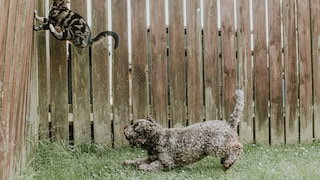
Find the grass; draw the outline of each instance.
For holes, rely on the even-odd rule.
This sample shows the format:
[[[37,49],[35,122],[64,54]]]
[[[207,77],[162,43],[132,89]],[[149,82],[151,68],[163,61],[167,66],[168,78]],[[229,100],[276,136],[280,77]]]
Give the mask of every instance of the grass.
[[[61,143],[55,143],[41,142],[37,147],[36,153],[29,159],[26,166],[15,179],[22,180],[28,179],[51,180],[71,180],[112,179],[183,179],[233,179],[286,179],[290,180],[297,179],[319,179],[320,175],[320,143],[304,145],[284,146],[272,146],[246,145],[240,158],[231,169],[226,172],[222,171],[219,158],[207,157],[197,163],[168,171],[158,171],[154,172],[138,171],[134,167],[121,165],[125,159],[132,159],[145,156],[146,152],[140,149],[126,148],[112,149],[95,144],[91,144],[72,146]]]

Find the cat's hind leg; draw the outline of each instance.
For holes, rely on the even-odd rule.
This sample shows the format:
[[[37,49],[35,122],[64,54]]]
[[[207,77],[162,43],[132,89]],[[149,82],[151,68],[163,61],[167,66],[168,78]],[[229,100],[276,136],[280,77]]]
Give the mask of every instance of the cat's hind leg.
[[[52,34],[59,40],[72,40],[74,37],[72,31],[73,30],[71,30],[68,28],[67,28],[62,31],[58,28],[59,32],[57,30],[52,24],[49,24],[49,28]]]

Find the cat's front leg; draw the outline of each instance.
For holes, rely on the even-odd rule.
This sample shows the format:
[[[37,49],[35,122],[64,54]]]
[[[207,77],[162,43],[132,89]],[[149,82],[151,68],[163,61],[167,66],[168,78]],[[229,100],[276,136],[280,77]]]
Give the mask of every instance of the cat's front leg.
[[[34,12],[34,18],[38,21],[42,22],[43,23],[47,23],[48,22],[47,18],[38,16],[37,11],[36,9]]]
[[[58,32],[53,25],[54,24],[49,24],[49,28],[51,32],[57,39],[61,40],[65,39],[63,37],[63,32]]]
[[[49,24],[42,24],[44,25],[37,26],[33,26],[34,31],[45,30],[49,30]]]

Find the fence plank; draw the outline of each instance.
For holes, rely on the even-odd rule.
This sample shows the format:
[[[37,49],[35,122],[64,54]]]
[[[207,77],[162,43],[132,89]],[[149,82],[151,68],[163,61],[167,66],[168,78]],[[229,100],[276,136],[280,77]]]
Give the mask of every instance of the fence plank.
[[[237,27],[238,47],[238,55],[239,77],[239,88],[244,91],[245,99],[245,105],[244,109],[243,116],[239,124],[239,133],[241,141],[245,143],[252,143],[254,139],[253,138],[254,131],[253,120],[253,109],[252,105],[253,95],[253,77],[252,70],[251,47],[250,41],[251,37],[250,26],[250,8],[249,1],[245,0],[240,0],[237,4],[237,21],[238,29]]]
[[[67,62],[66,41],[59,41],[55,39],[51,34],[49,39],[50,43],[50,110],[51,114],[52,138],[55,141],[60,139],[67,141],[69,140],[68,119],[68,87]],[[46,123],[44,120],[42,123]]]
[[[185,36],[184,34],[183,13],[183,1],[181,0],[169,1],[169,20],[170,18],[169,25],[169,70],[170,92],[170,115],[171,127],[181,127],[186,125],[186,118],[185,120],[186,112],[186,72],[185,55],[184,40]]]
[[[0,46],[3,48],[0,48],[0,81],[2,82],[0,85],[0,92],[4,92],[6,87],[5,80],[5,72],[8,62],[6,61],[7,41],[8,36],[7,35],[6,37],[8,29],[10,33],[10,28],[12,23],[8,22],[9,12],[9,8],[10,2],[8,1],[1,1],[0,4],[0,23],[2,24],[6,24],[6,26],[0,26]],[[7,157],[7,134],[6,136],[7,129],[7,125],[6,114],[4,114],[4,111],[6,107],[5,97],[1,96],[3,97],[0,97],[0,105],[1,109],[0,116],[0,133],[0,146],[0,179],[8,179],[7,170],[7,161],[6,163]]]
[[[203,74],[202,67],[203,69],[202,52],[202,35],[200,15],[200,1],[188,0],[186,1],[187,21],[187,80],[188,94],[187,92],[188,98],[188,124],[192,124],[198,122],[202,122],[205,118],[204,119],[203,86]]]
[[[237,79],[236,75],[237,71],[236,66],[236,46],[234,18],[234,0],[225,0],[221,2],[221,33],[222,61],[223,81],[222,79],[223,85],[222,91],[223,101],[223,109],[224,107],[223,116],[224,119],[229,119],[230,115],[233,110],[235,102],[235,97],[234,99],[236,88],[236,83],[237,85],[236,79]]]
[[[270,134],[271,140],[270,140],[272,144],[285,144],[284,136],[285,138],[284,131],[283,104],[282,79],[282,58],[281,35],[281,31],[280,2],[276,1],[268,1],[269,27],[269,43],[268,41],[269,46],[270,78],[270,126],[271,130]]]
[[[35,44],[34,49],[35,55],[35,59],[37,63],[38,78],[39,108],[39,119],[41,119],[39,126],[39,139],[44,140],[48,140],[49,138],[49,129],[48,110],[49,106],[48,97],[48,82],[47,73],[46,48],[46,34],[45,30],[40,32],[35,32]],[[36,4],[36,8],[40,16],[44,16],[45,14],[45,1],[38,1]]]
[[[19,85],[16,83],[20,81],[18,73],[20,72],[19,69],[18,71],[20,62],[19,55],[21,36],[20,25],[21,27],[22,17],[20,13],[19,16],[17,12],[21,12],[21,1],[17,1],[16,7],[16,11],[10,12],[14,14],[15,14],[15,19],[13,20],[15,24],[15,29],[11,31],[14,31],[14,39],[13,48],[11,49],[14,53],[12,55],[12,64],[11,66],[12,70],[10,76],[10,93],[8,93],[10,102],[9,108],[8,121],[8,150],[7,157],[8,155],[7,164],[8,169],[7,173],[8,173],[10,177],[13,173],[13,171],[15,164],[15,156],[16,148],[15,141],[17,137],[15,129],[18,125],[17,114],[17,102],[18,104],[17,94],[19,94],[19,88],[18,90]]]
[[[298,52],[300,75],[300,139],[301,143],[306,143],[312,141],[313,134],[312,105],[312,71],[311,47],[310,24],[310,9],[309,2],[303,1],[298,1],[297,7],[298,19],[298,40],[299,44],[298,48]]]
[[[320,120],[319,122],[320,116],[320,85],[319,87],[320,81],[320,30],[320,18],[319,20],[320,14],[320,4],[313,1],[310,2],[312,2],[311,7],[311,16],[312,40],[312,60],[313,66],[312,64],[313,70],[313,81],[314,87],[313,85],[314,91],[313,89],[314,95],[313,99],[314,103],[314,138],[316,139],[320,139]]]
[[[85,49],[78,48],[72,45],[72,53],[71,57],[72,71],[72,98],[73,116],[74,138],[74,143],[83,142],[89,142],[91,139],[91,129],[90,112],[91,114],[90,105],[90,94],[89,59],[89,48],[83,48]],[[71,9],[79,14],[86,19],[87,15],[87,0],[82,0],[71,4]]]
[[[285,125],[286,125],[285,129],[286,143],[289,144],[295,144],[299,142],[299,138],[298,115],[298,78],[297,74],[298,70],[297,62],[296,49],[297,43],[295,21],[295,1],[291,0],[284,0],[282,5],[283,9],[283,31],[284,53],[285,75],[285,98],[286,102],[285,107]]]
[[[13,58],[14,56],[14,50],[13,52],[15,39],[14,33],[15,34],[16,13],[17,5],[17,1],[10,1],[9,6],[9,10],[7,26],[8,27],[6,37],[6,48],[4,64],[3,88],[2,103],[3,103],[2,110],[2,122],[5,126],[4,132],[5,136],[4,141],[4,145],[1,150],[4,154],[4,176],[6,180],[10,175],[11,170],[12,166],[12,152],[13,150],[11,145],[11,141],[12,137],[10,137],[12,128],[12,118],[10,113],[13,102],[12,98],[13,80],[12,82],[13,76],[13,71],[14,71],[13,67],[15,62]]]
[[[8,137],[9,141],[8,146],[8,162],[7,166],[9,167],[8,172],[9,176],[13,176],[15,167],[19,162],[18,160],[20,155],[17,154],[19,146],[18,141],[18,136],[19,134],[18,129],[20,121],[23,121],[19,117],[19,110],[18,108],[21,102],[19,97],[22,92],[21,90],[22,80],[20,76],[22,71],[21,66],[21,53],[22,48],[21,47],[22,41],[24,17],[23,12],[23,1],[17,1],[16,7],[16,11],[11,12],[16,14],[14,21],[15,21],[14,38],[14,43],[12,51],[14,52],[11,61],[13,61],[10,82],[11,80],[10,94],[10,98],[11,104],[10,102],[9,121],[9,130]]]
[[[203,0],[203,4],[204,10],[203,9],[204,19],[204,25],[203,29],[204,33],[204,59],[205,65],[204,63],[205,79],[205,109],[206,119],[221,119],[220,112],[221,112],[220,99],[220,73],[219,59],[218,44],[219,40],[218,36],[217,19],[217,0]]]
[[[164,0],[158,0],[156,1],[150,1],[150,46],[151,58],[150,62],[151,90],[151,107],[152,115],[157,121],[160,124],[164,127],[168,127],[168,97],[167,74],[167,62],[166,39],[165,12],[165,5]]]
[[[265,0],[258,0],[252,1],[253,11],[253,17],[254,39],[254,74],[255,84],[254,88],[255,96],[255,135],[256,139],[255,139],[258,143],[269,144],[269,119],[268,114],[269,110],[268,105],[268,100],[269,78],[267,60],[266,34],[266,21]]]
[[[119,43],[118,49],[114,51],[113,76],[113,105],[114,115],[113,119],[114,135],[114,143],[115,147],[127,145],[128,143],[123,134],[123,129],[126,125],[130,124],[129,113],[129,91],[128,68],[128,39],[127,34],[128,30],[127,25],[127,0],[112,0],[113,10],[113,30],[118,33],[121,39]]]
[[[133,115],[133,119],[138,119],[145,118],[149,113],[149,108],[148,77],[148,64],[147,43],[146,45],[147,39],[146,16],[146,1],[131,1],[131,21],[132,29],[131,33],[132,37],[132,63],[131,61],[132,67],[132,97]]]
[[[108,41],[104,39],[99,45],[93,46],[92,49],[92,72],[93,104],[94,126],[94,138],[95,142],[104,144],[108,146],[112,145],[111,113],[110,96],[110,86],[109,75],[110,73],[109,60]],[[99,33],[107,29],[107,2],[103,1],[92,1],[92,9],[94,9],[92,16],[92,33],[94,37]]]

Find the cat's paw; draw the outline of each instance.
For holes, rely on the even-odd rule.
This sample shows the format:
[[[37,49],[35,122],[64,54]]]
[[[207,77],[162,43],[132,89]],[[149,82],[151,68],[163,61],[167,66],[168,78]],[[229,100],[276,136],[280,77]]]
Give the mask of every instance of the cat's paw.
[[[34,18],[38,17],[37,16],[37,10],[34,10]]]
[[[56,32],[56,31],[53,25],[51,24],[49,24],[50,31],[52,32]]]

